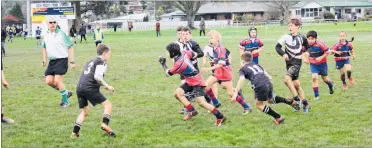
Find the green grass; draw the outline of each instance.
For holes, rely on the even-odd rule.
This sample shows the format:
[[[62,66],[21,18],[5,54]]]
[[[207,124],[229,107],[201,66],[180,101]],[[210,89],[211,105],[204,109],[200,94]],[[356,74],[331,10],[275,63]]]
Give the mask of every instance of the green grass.
[[[2,89],[2,98],[5,115],[11,117],[17,122],[13,125],[2,125],[2,147],[112,147],[135,146],[159,146],[174,147],[185,146],[189,147],[202,146],[237,146],[268,147],[291,146],[301,147],[308,146],[315,147],[368,146],[372,146],[372,105],[371,101],[372,91],[371,78],[372,58],[372,23],[360,23],[354,28],[350,22],[336,26],[332,24],[314,25],[305,25],[301,31],[304,35],[308,30],[316,30],[320,40],[324,41],[331,47],[338,39],[338,32],[344,29],[348,34],[348,38],[355,36],[354,44],[356,56],[356,60],[352,60],[353,74],[357,84],[341,91],[339,73],[335,68],[333,57],[329,57],[329,74],[335,85],[335,94],[329,95],[326,84],[320,82],[320,91],[321,99],[313,102],[313,96],[309,66],[304,64],[301,70],[300,77],[305,94],[312,105],[311,112],[306,115],[302,112],[294,113],[289,106],[282,104],[271,106],[286,118],[285,125],[274,125],[271,117],[256,109],[251,114],[244,116],[240,115],[242,109],[238,103],[231,103],[226,92],[220,88],[219,98],[222,102],[221,112],[228,116],[228,122],[220,128],[213,126],[215,118],[200,107],[195,105],[201,114],[189,121],[182,121],[183,116],[178,113],[182,106],[173,96],[173,92],[179,85],[179,76],[166,78],[157,59],[160,55],[166,55],[165,45],[175,40],[175,31],[162,31],[162,36],[156,39],[154,31],[105,33],[105,42],[113,48],[112,58],[109,62],[107,74],[105,78],[107,82],[116,88],[115,94],[101,90],[113,103],[113,114],[110,124],[117,134],[117,138],[107,138],[99,127],[102,120],[102,106],[93,107],[81,130],[82,137],[78,139],[69,139],[76,118],[79,112],[76,95],[71,98],[71,106],[65,110],[59,107],[60,96],[58,92],[46,85],[44,81],[44,74],[45,68],[41,66],[42,59],[41,50],[36,48],[36,40],[30,38],[25,41],[19,37],[12,43],[6,43],[7,56],[3,58],[5,75],[11,86],[9,90]],[[265,48],[260,58],[260,63],[273,77],[275,91],[278,95],[290,97],[289,89],[282,83],[285,72],[285,64],[282,58],[278,56],[274,49],[278,39],[287,32],[287,27],[270,26],[266,35],[264,26],[258,28],[259,37],[263,40]],[[88,61],[96,56],[95,45],[89,36],[89,43],[78,44],[74,46],[77,65],[77,70],[68,72],[64,81],[66,87],[74,93],[83,67]],[[239,28],[217,28],[223,34],[223,43],[232,53],[233,59],[232,65],[236,79],[239,66],[238,49],[237,45],[247,34],[247,27]],[[254,107],[253,92],[247,83],[244,89],[244,94],[250,105]],[[198,31],[194,30],[194,38],[203,48],[207,43],[207,37],[198,37]]]

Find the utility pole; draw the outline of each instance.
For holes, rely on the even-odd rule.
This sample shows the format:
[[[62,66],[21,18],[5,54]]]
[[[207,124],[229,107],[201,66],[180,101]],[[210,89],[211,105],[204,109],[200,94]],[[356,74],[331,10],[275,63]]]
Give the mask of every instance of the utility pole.
[[[32,26],[31,25],[31,10],[30,6],[31,8],[30,0],[27,0],[27,28],[28,36],[31,36],[32,32],[31,31]]]

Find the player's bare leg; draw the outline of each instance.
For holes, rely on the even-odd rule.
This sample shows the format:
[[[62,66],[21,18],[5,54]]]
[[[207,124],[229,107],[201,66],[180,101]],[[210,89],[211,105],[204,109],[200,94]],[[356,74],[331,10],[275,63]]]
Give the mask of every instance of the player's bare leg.
[[[198,97],[196,100],[198,104],[202,107],[206,109],[215,115],[217,119],[216,120],[215,126],[216,124],[216,126],[220,126],[225,122],[227,118],[221,113],[220,112],[217,108],[210,104],[206,102],[205,98],[203,97]]]
[[[345,67],[344,67],[339,70],[340,72],[340,77],[343,84],[342,87],[343,89],[347,89],[348,88],[346,82],[345,78],[346,80],[345,72]]]
[[[275,119],[274,122],[276,124],[281,124],[284,120],[284,118],[283,118],[271,108],[269,106],[265,105],[263,101],[258,101],[260,100],[256,99],[256,108],[257,108],[267,114],[271,116]]]
[[[334,93],[333,83],[331,79],[327,76],[321,76],[324,82],[328,85],[329,89],[329,93],[332,94]]]
[[[297,91],[295,87],[294,86],[291,76],[287,75],[285,75],[284,80],[285,85],[287,86],[292,94],[293,98],[294,102],[293,100],[293,105],[292,105],[294,109],[294,111],[298,111],[300,108],[300,99],[299,99]]]
[[[65,90],[65,84],[64,86],[63,80],[64,76],[62,75],[55,75],[54,77],[54,81],[57,87],[58,87],[62,97],[61,107],[68,107],[69,105],[69,101],[68,99],[70,95],[69,96],[69,92],[66,88]],[[72,95],[71,92],[70,94]]]
[[[110,118],[111,120],[112,110],[112,104],[107,98],[102,104],[104,108],[103,120],[101,124],[101,129],[105,131],[109,136],[116,137],[116,135],[113,131],[109,126]]]
[[[187,115],[182,119],[186,121],[191,119],[192,117],[197,115],[198,113],[193,106],[187,99],[184,95],[184,90],[181,88],[177,88],[174,94],[177,99],[184,105],[187,111]]]
[[[354,79],[351,75],[352,73],[351,68],[351,64],[345,64],[344,67],[346,71],[348,79],[349,79],[349,83],[352,84],[356,83],[355,82]]]
[[[85,119],[88,115],[88,110],[89,110],[88,106],[86,106],[82,109],[81,110],[81,111],[77,118],[77,120],[76,120],[74,128],[72,133],[71,138],[79,138],[80,136],[80,132],[79,132],[83,123]]]
[[[318,75],[317,73],[313,73],[312,76],[312,86],[314,93],[314,100],[319,100],[320,96],[319,98],[319,88],[318,79]]]
[[[293,81],[294,86],[296,89],[298,93],[301,100],[301,104],[303,104],[303,108],[305,113],[308,113],[310,108],[310,104],[309,103],[305,97],[304,91],[303,90],[300,84],[300,81],[298,80],[294,80],[296,81]]]
[[[243,114],[246,114],[252,112],[252,110],[249,106],[244,99],[243,95],[240,93],[238,93],[238,95],[235,99],[235,101],[239,103],[244,109]],[[228,93],[230,99],[231,98],[232,98],[234,94],[234,90],[233,86],[232,81],[226,81],[221,83],[222,88],[226,89]],[[232,101],[234,101],[233,99]]]

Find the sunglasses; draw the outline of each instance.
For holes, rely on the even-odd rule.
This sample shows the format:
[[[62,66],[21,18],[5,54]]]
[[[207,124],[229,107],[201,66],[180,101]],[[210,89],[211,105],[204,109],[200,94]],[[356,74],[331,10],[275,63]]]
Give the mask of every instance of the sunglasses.
[[[55,21],[53,22],[49,22],[49,24],[56,24],[58,22]]]

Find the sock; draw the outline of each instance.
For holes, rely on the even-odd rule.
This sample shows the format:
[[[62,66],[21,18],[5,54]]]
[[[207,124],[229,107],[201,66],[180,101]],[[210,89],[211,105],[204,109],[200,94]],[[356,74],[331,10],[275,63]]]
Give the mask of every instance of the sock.
[[[346,84],[345,79],[345,74],[343,74],[345,73],[341,74],[341,79],[343,84]]]
[[[68,98],[68,90],[63,90],[59,93],[61,93],[63,102],[65,103],[69,103]]]
[[[242,97],[241,95],[238,95],[236,99],[237,102],[240,103],[243,108],[246,109],[251,108],[249,106]]]
[[[351,71],[347,71],[347,75],[348,79],[351,79]]]
[[[186,106],[186,110],[189,112],[191,112],[195,111],[195,110],[192,104],[190,104]]]
[[[315,97],[319,97],[319,94],[318,87],[313,87],[314,95]]]
[[[224,117],[222,113],[220,113],[220,111],[215,108],[211,111],[214,115],[215,115],[217,119],[223,119]]]
[[[298,95],[292,98],[294,99],[292,100],[296,101],[300,101],[299,97],[298,96]]]
[[[106,125],[110,125],[109,124],[111,117],[109,114],[104,114],[103,117],[103,123],[105,123]]]
[[[213,105],[216,105],[220,103],[219,101],[214,94],[212,90],[213,89],[210,89],[206,92],[207,94],[211,99],[211,100],[213,103]]]
[[[305,98],[303,101],[302,99],[302,104],[305,106],[309,105],[308,104],[308,102]]]
[[[273,104],[284,103],[290,105],[292,105],[293,101],[290,101],[280,96],[275,96],[273,100]]]
[[[263,111],[265,113],[275,118],[276,119],[282,117],[268,106],[266,105],[265,104]]]
[[[82,125],[78,123],[75,123],[73,131],[75,133],[79,133],[80,130]]]
[[[333,82],[331,81],[324,81],[328,86],[331,91],[333,88]]]
[[[1,120],[3,120],[4,116],[3,112],[2,114],[1,112]]]

